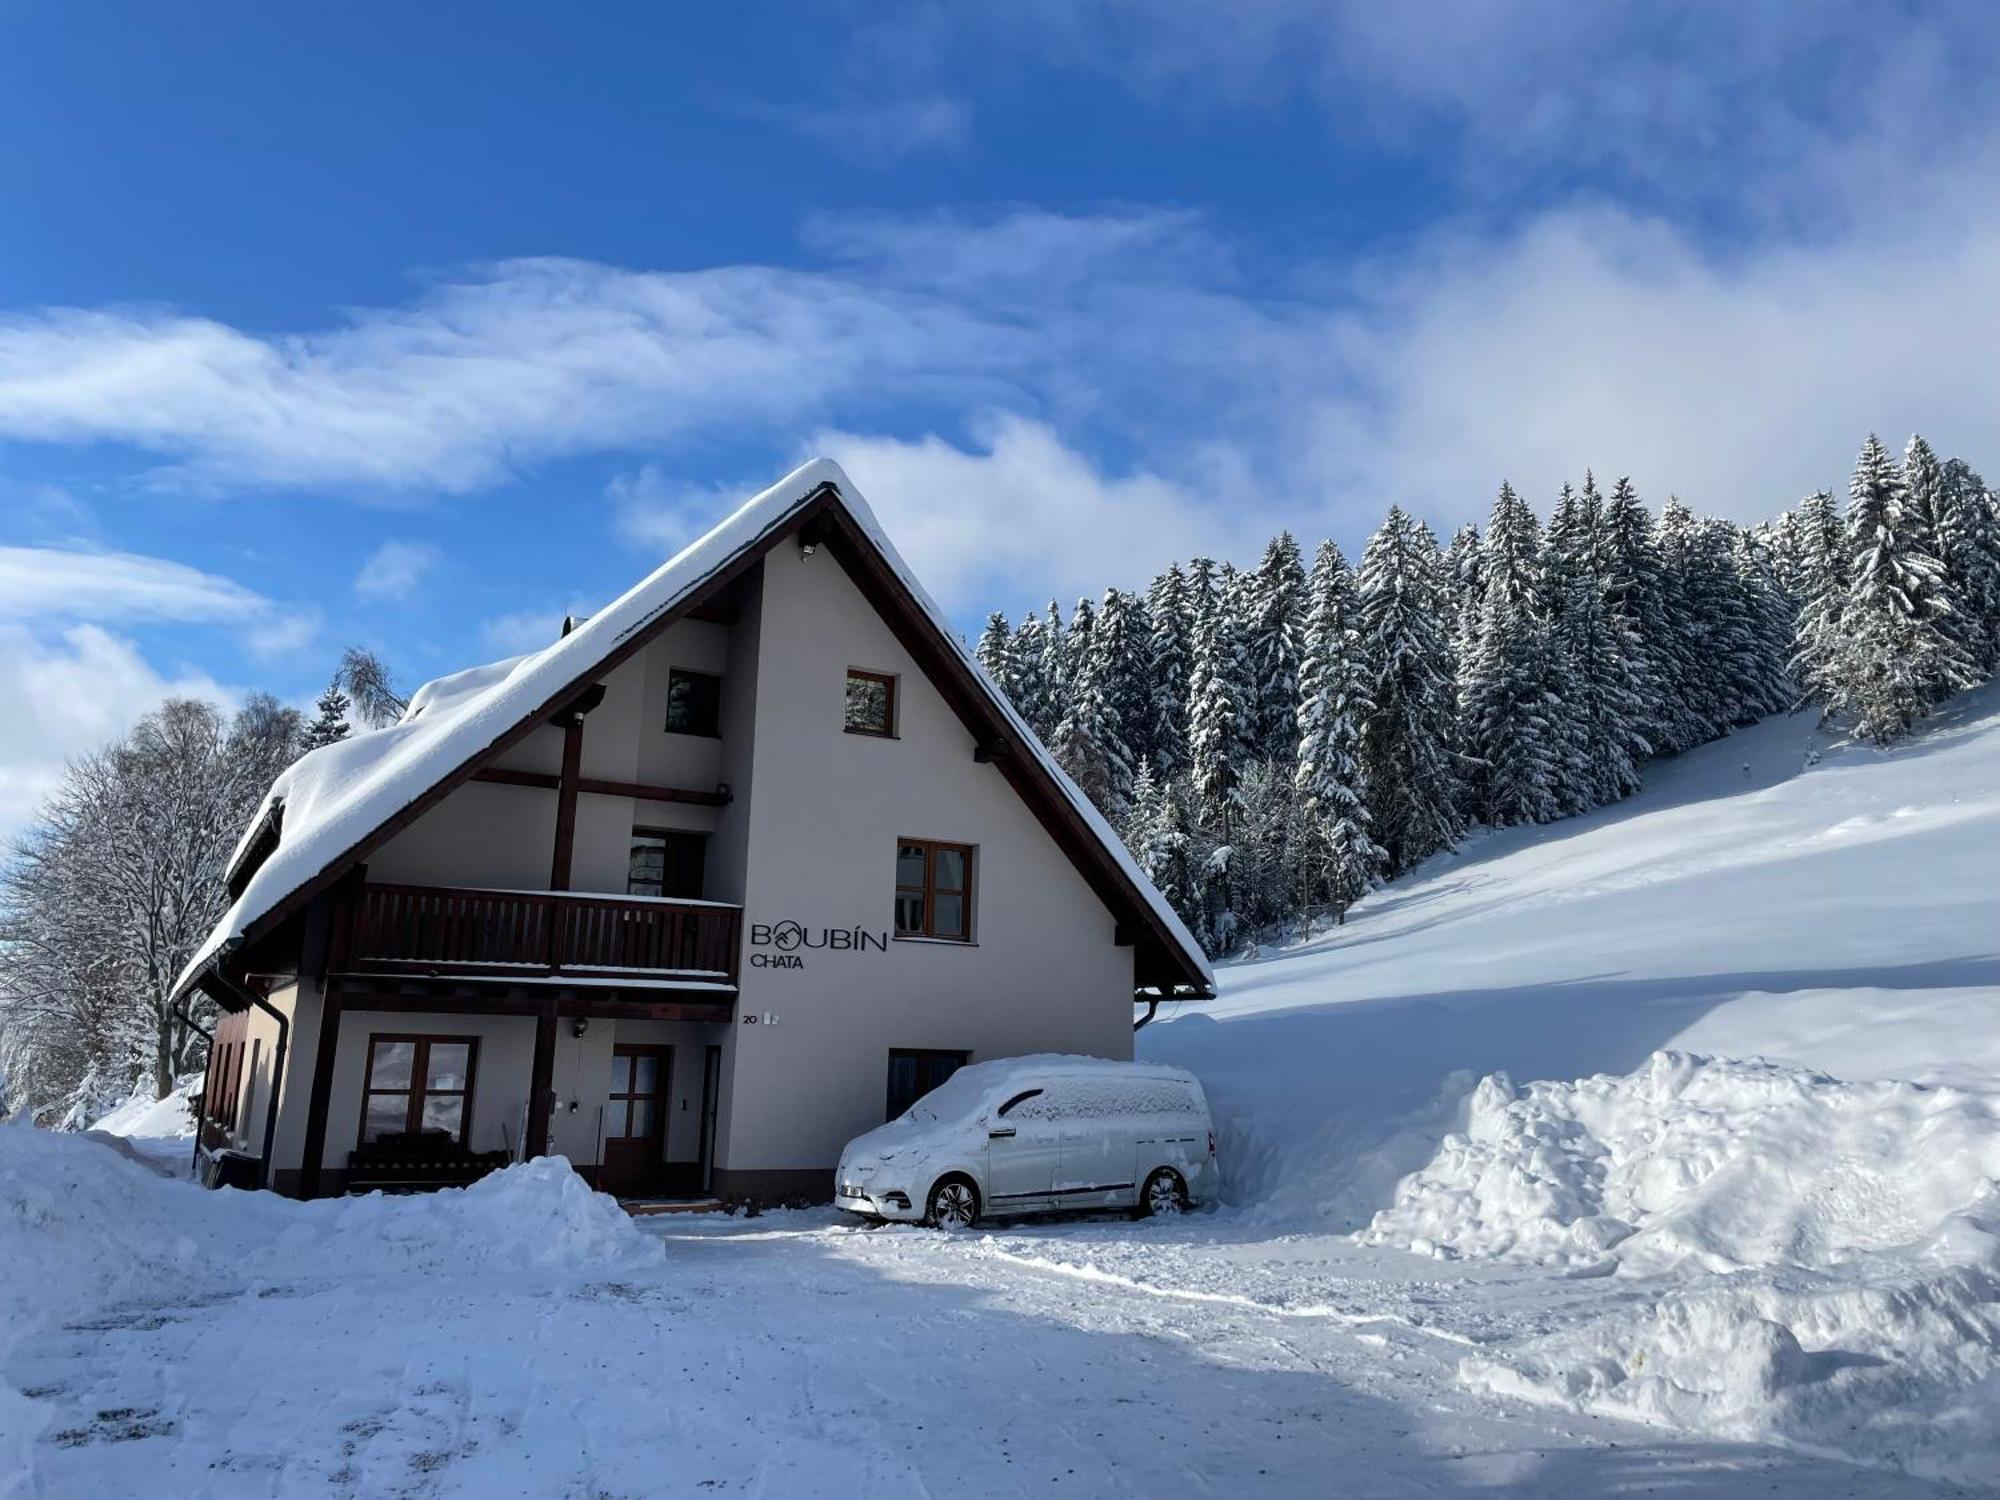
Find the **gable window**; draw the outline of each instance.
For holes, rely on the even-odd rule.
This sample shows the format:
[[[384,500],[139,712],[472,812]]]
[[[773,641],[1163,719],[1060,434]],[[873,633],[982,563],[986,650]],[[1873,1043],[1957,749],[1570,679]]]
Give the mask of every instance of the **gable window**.
[[[844,729],[849,733],[888,738],[895,735],[896,679],[893,675],[850,667],[846,676]]]
[[[719,736],[719,713],[721,678],[714,674],[673,667],[669,673],[665,730],[674,733],[714,737]]]
[[[462,1145],[466,1138],[478,1040],[472,1037],[377,1034],[370,1036],[359,1141],[363,1146],[387,1136],[441,1132]]]
[[[628,894],[698,900],[702,897],[707,834],[640,827],[632,831],[628,872]]]
[[[972,846],[906,838],[898,840],[896,854],[895,925],[896,936],[968,941],[970,934]]]
[[[969,1052],[931,1049],[892,1049],[889,1054],[887,1102],[887,1120],[899,1119],[918,1099],[941,1085],[969,1060]]]

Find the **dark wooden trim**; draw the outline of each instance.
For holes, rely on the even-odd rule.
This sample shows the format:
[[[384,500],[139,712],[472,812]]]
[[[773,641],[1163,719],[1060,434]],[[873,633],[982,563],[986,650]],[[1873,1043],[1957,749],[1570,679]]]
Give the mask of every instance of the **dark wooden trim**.
[[[895,842],[899,863],[902,846],[920,847],[924,850],[924,880],[921,886],[904,885],[899,879],[894,886],[898,898],[907,892],[922,897],[924,914],[922,930],[906,931],[898,925],[893,932],[897,938],[921,938],[936,941],[970,943],[973,936],[973,892],[976,845],[899,835]],[[963,930],[954,934],[936,931],[936,899],[940,889],[936,876],[937,855],[947,851],[962,855],[963,883],[960,888],[944,888],[944,894],[961,896]]]
[[[283,800],[274,800],[267,808],[243,846],[240,856],[228,869],[225,876],[225,889],[232,899],[240,897],[258,869],[279,846],[284,808]]]
[[[407,1095],[405,1129],[411,1133],[421,1128],[422,1101],[434,1093],[439,1096],[456,1095],[462,1097],[461,1127],[456,1141],[469,1149],[478,1069],[480,1037],[471,1034],[380,1032],[368,1034],[364,1056],[364,1080],[356,1128],[356,1150],[365,1147],[369,1099],[375,1093]],[[409,1088],[374,1090],[372,1082],[375,1045],[382,1041],[406,1041],[415,1044]],[[469,1046],[465,1087],[461,1090],[430,1089],[426,1084],[430,1045],[438,1042]]]
[[[538,1017],[550,1002],[545,995],[516,990],[406,981],[399,977],[342,976],[335,982],[344,1004],[354,1011],[523,1018]],[[640,992],[608,989],[602,994],[557,990],[553,1002],[558,1018],[677,1021],[725,1024],[734,1018],[735,997],[659,999],[639,999]]]
[[[578,777],[576,791],[585,795],[600,795],[652,801],[719,807],[729,805],[731,795],[723,791],[706,791],[641,783]],[[558,774],[485,766],[468,778],[473,781],[550,790],[560,790],[561,778]]]
[[[576,809],[584,719],[579,715],[570,717],[563,727],[564,736],[550,881],[550,890],[565,891],[570,888],[574,847]]]
[[[548,1154],[554,1056],[556,1041],[556,1016],[554,1002],[550,999],[542,1002],[536,1017],[536,1031],[528,1097],[528,1108],[524,1131],[523,1160],[531,1160]]]
[[[308,1199],[317,1196],[325,1148],[327,1119],[342,1013],[341,996],[330,985],[322,989],[319,1028],[307,1108],[303,1159],[301,1163],[300,1197]]]

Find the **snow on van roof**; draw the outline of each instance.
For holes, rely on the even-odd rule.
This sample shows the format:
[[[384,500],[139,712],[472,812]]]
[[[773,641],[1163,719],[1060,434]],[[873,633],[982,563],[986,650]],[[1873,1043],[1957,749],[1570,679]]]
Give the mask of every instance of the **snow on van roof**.
[[[815,494],[828,488],[981,685],[994,706],[1141,896],[1161,928],[1212,989],[1213,973],[1200,947],[1097,810],[1054,760],[982,669],[885,535],[867,504],[837,463],[815,458],[748,502],[632,588],[540,652],[439,678],[416,691],[400,721],[311,751],[277,777],[238,844],[233,869],[269,820],[276,830],[276,843],[179,977],[174,993],[184,992],[208,965],[296,892],[350,859],[372,836],[437,785],[494,747],[529,715],[606,659],[628,638],[695,594],[729,561],[783,525]]]

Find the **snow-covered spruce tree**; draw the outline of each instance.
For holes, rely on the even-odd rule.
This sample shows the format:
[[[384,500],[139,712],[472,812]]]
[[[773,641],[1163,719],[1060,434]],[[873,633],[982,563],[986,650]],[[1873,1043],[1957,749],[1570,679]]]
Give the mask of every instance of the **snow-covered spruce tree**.
[[[307,752],[343,740],[351,731],[346,715],[351,703],[342,691],[337,677],[316,702],[317,717],[304,728],[301,735],[301,749]]]
[[[1301,673],[1297,758],[1293,781],[1302,829],[1295,858],[1304,908],[1326,905],[1341,924],[1349,907],[1376,885],[1387,856],[1372,838],[1361,772],[1361,725],[1369,711],[1366,664],[1361,653],[1358,596],[1354,579],[1337,545],[1328,540],[1319,547],[1308,585],[1309,609]]]
[[[1245,578],[1245,646],[1253,718],[1247,735],[1254,759],[1276,763],[1288,771],[1295,748],[1306,577],[1298,544],[1288,530],[1280,532],[1267,546],[1257,570]]]
[[[1245,768],[1237,789],[1231,880],[1231,909],[1253,933],[1297,915],[1296,833],[1295,801],[1290,773],[1270,762],[1258,760]]]
[[[1438,589],[1434,546],[1426,547],[1423,532],[1399,507],[1393,507],[1365,550],[1359,577],[1361,634],[1370,669],[1370,707],[1363,726],[1362,763],[1375,835],[1387,854],[1389,874],[1403,873],[1431,854],[1454,846],[1464,831],[1458,810],[1459,786],[1453,751],[1454,711],[1449,652],[1437,614]]]
[[[1051,717],[1053,698],[1046,675],[1048,652],[1045,626],[1037,613],[1030,611],[1014,633],[1011,665],[1012,682],[1008,690],[1017,711],[1044,745],[1052,737],[1054,726]]]
[[[1941,597],[1943,567],[1917,545],[1905,514],[1901,476],[1876,436],[1868,437],[1851,481],[1847,522],[1849,589],[1843,614],[1843,644],[1835,665],[1829,711],[1853,716],[1857,734],[1878,744],[1900,737],[1937,702],[1942,693],[1975,684],[1978,675],[1945,627],[1949,607]]]
[[[1197,802],[1196,815],[1225,845],[1230,838],[1237,808],[1237,790],[1243,769],[1240,722],[1244,712],[1243,667],[1237,633],[1221,595],[1196,623],[1187,715],[1190,775]]]
[[[1057,600],[1051,599],[1048,605],[1041,642],[1042,648],[1041,669],[1044,727],[1037,731],[1045,743],[1052,742],[1056,728],[1068,706],[1070,685],[1068,678],[1071,659],[1067,630]]]
[[[1626,674],[1642,703],[1641,721],[1635,726],[1656,755],[1671,735],[1669,717],[1662,706],[1672,665],[1660,643],[1667,629],[1660,577],[1661,565],[1651,518],[1628,476],[1620,476],[1607,499],[1597,539],[1597,571],[1604,602],[1626,662]]]
[[[1549,821],[1563,812],[1562,784],[1567,762],[1575,758],[1566,707],[1557,694],[1553,643],[1541,601],[1538,522],[1519,495],[1503,482],[1485,534],[1485,589],[1469,654],[1462,663],[1459,687],[1462,737],[1475,814],[1492,825]]]
[[[1954,644],[1959,668],[1976,680],[1985,675],[1980,666],[1985,646],[1985,622],[1965,605],[1962,579],[1953,567],[1956,497],[1949,485],[1943,465],[1922,435],[1913,435],[1907,446],[1902,469],[1904,530],[1913,548],[1938,562],[1936,576],[1929,581],[1929,595],[1919,607],[1938,621],[1938,630]],[[1949,672],[1934,685],[1933,694],[1940,702],[1961,688]]]
[[[1676,753],[1715,738],[1729,721],[1716,681],[1708,592],[1700,577],[1699,523],[1690,509],[1671,494],[1662,509],[1657,534],[1662,564],[1663,630],[1659,645],[1667,667],[1663,681],[1662,718],[1668,738],[1660,750]]]
[[[1485,566],[1485,551],[1477,524],[1467,523],[1456,531],[1446,553],[1445,563],[1448,600],[1452,623],[1452,642],[1455,660],[1461,663],[1469,659],[1478,635]]]
[[[1122,820],[1133,789],[1132,754],[1120,735],[1116,714],[1107,689],[1105,656],[1086,645],[1081,659],[1074,665],[1067,706],[1049,748],[1059,763],[1098,808],[1113,821]],[[1089,633],[1072,630],[1071,641],[1090,641]],[[1079,618],[1089,619],[1089,613],[1079,607]]]
[[[1014,645],[1012,629],[1005,614],[997,611],[989,614],[975,647],[975,657],[991,681],[1014,702],[1018,711],[1020,706],[1013,655]]]
[[[1789,661],[1790,671],[1805,701],[1828,702],[1835,688],[1835,673],[1841,642],[1841,620],[1848,588],[1846,542],[1841,517],[1830,492],[1820,491],[1803,499],[1793,511],[1792,540],[1795,549],[1793,590],[1797,601],[1797,614]]]
[[[1185,813],[1171,783],[1156,777],[1152,765],[1142,765],[1134,779],[1133,790],[1121,836],[1141,869],[1191,929],[1196,925],[1199,908],[1199,893],[1190,864],[1192,840]]]
[[[1135,594],[1109,588],[1100,603],[1091,650],[1098,659],[1097,676],[1120,741],[1126,748],[1132,771],[1154,759],[1152,737],[1154,714],[1153,691],[1154,664],[1151,620],[1145,601]]]
[[[1151,638],[1150,724],[1146,738],[1151,760],[1161,779],[1170,783],[1187,769],[1187,722],[1188,686],[1192,660],[1193,620],[1188,598],[1187,579],[1177,563],[1155,578],[1148,597]]]
[[[2000,666],[2000,504],[1980,476],[1961,459],[1947,459],[1943,467],[1946,500],[1941,538],[1941,560],[1953,580],[1962,616],[1977,626],[1976,634],[1969,631],[1967,637],[1975,667],[1989,675]]]

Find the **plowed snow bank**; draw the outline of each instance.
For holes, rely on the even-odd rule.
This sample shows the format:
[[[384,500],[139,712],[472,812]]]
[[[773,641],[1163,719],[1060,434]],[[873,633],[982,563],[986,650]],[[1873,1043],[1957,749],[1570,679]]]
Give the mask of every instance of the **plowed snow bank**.
[[[1893,1082],[1850,1083],[1796,1068],[1660,1052],[1634,1074],[1515,1086],[1503,1074],[1486,1077],[1463,1102],[1458,1127],[1357,1238],[1437,1255],[1496,1258],[1645,1279],[1576,1324],[1509,1350],[1466,1359],[1460,1372],[1471,1385],[1502,1394],[1740,1438],[1775,1439],[1968,1480],[2000,1471],[2000,1100],[1982,1093]]]

